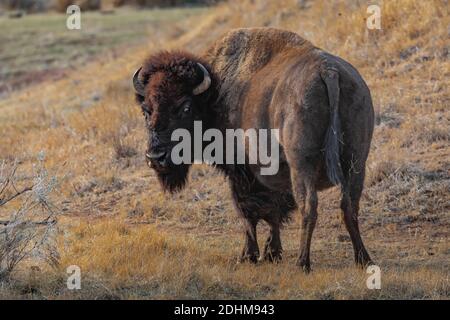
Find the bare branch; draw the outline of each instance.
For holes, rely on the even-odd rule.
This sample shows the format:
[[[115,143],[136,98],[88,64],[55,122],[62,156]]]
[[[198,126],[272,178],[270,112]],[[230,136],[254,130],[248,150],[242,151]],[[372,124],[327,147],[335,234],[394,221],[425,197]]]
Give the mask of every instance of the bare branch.
[[[2,200],[1,198],[0,201],[0,206],[2,206],[18,197],[27,192],[32,190],[33,188],[33,186],[29,187],[27,187],[6,199]]]
[[[6,207],[13,200],[20,200],[20,207],[14,210],[9,217],[0,221],[0,281],[6,277],[23,260],[39,258],[51,265],[57,264],[59,256],[55,242],[58,208],[52,202],[50,197],[56,185],[56,179],[48,174],[44,166],[44,155],[40,154],[37,164],[33,166],[33,185],[18,190],[15,185],[16,177],[19,167],[17,162],[9,166],[3,161],[0,166],[0,207]]]

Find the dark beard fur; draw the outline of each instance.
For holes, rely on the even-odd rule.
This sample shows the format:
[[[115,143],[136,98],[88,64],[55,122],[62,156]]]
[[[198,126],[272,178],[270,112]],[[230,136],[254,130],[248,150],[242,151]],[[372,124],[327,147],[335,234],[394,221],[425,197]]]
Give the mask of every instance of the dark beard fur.
[[[158,170],[158,168],[154,168],[157,174],[158,179],[162,187],[165,192],[174,193],[180,191],[185,187],[187,180],[190,166],[185,164],[177,165],[172,164],[169,168],[162,170]]]

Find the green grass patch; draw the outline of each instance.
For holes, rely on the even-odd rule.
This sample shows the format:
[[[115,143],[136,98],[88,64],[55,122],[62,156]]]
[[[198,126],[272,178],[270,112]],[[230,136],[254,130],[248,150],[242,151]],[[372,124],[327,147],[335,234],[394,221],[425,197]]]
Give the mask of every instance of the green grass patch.
[[[158,40],[158,30],[164,23],[164,29],[169,24],[178,22],[189,17],[203,13],[206,9],[197,7],[195,8],[184,8],[145,10],[121,9],[106,15],[99,12],[91,12],[81,13],[81,30],[69,30],[66,26],[67,15],[54,13],[46,14],[27,15],[19,19],[10,19],[6,16],[0,16],[0,89],[9,83],[13,86],[21,87],[17,82],[22,78],[26,81],[33,81],[33,74],[40,78],[47,72],[79,66],[93,56],[101,54],[108,54],[113,48],[128,47],[144,42],[150,43]]]

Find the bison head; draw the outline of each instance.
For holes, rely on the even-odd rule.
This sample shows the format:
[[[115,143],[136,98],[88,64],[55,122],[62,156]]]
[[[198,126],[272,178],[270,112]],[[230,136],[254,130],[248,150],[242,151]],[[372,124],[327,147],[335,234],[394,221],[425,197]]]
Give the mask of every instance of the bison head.
[[[211,96],[211,90],[212,78],[209,66],[197,58],[181,52],[175,53],[163,52],[152,56],[146,60],[143,66],[136,71],[133,77],[133,83],[137,101],[141,106],[145,118],[148,131],[148,140],[146,156],[149,166],[154,169],[164,190],[174,192],[183,188],[186,182],[190,164],[183,164],[175,165],[171,159],[171,150],[177,142],[171,142],[172,131],[179,128],[187,129],[193,135],[194,121],[204,121],[211,115],[208,111],[207,101]]]

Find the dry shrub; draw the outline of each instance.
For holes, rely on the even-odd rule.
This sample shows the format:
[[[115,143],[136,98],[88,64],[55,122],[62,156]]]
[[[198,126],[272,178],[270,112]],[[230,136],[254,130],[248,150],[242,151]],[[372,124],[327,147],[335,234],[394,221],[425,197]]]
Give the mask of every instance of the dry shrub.
[[[0,166],[0,213],[12,210],[7,219],[0,221],[0,280],[7,278],[19,264],[31,258],[42,260],[53,266],[57,266],[59,255],[56,246],[56,221],[58,210],[52,203],[51,195],[56,185],[56,180],[49,175],[43,164],[44,159],[42,157],[34,169],[33,182],[24,187],[17,187],[19,178],[17,172],[20,165],[16,163],[10,164],[3,162]]]
[[[447,145],[450,140],[450,120],[443,115],[438,113],[431,115],[422,115],[419,117],[411,118],[401,126],[404,133],[403,137],[400,139],[403,147],[426,147],[435,144]]]
[[[395,162],[390,159],[379,159],[381,160],[371,163],[368,169],[368,173],[366,179],[366,185],[371,186],[381,182],[392,174],[399,168],[399,164]]]
[[[115,158],[118,160],[121,159],[130,158],[135,156],[138,154],[137,149],[132,146],[128,144],[123,140],[125,139],[121,139],[120,136],[116,136],[113,140],[113,146],[115,154]]]

